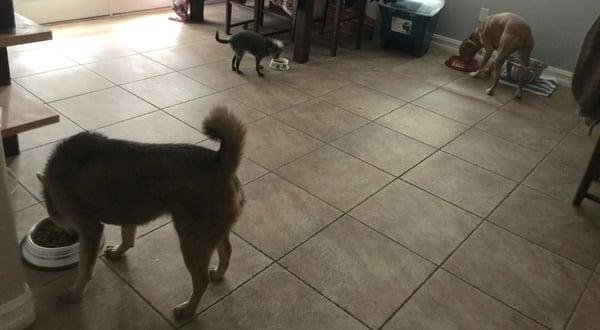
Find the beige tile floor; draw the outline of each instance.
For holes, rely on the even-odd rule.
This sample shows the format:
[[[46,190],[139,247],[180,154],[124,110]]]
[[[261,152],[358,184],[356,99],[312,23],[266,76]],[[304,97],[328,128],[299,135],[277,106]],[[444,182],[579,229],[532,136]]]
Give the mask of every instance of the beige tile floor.
[[[17,187],[12,199],[20,238],[34,222],[46,216],[35,176],[58,141],[83,130],[97,130],[110,136],[148,142],[183,142],[215,147],[200,131],[202,120],[213,105],[226,104],[249,126],[245,157],[239,172],[249,198],[246,210],[234,229],[232,265],[224,282],[210,285],[194,319],[174,320],[170,309],[185,298],[191,286],[168,215],[139,229],[136,247],[119,261],[99,260],[96,276],[84,301],[70,306],[57,303],[57,294],[73,280],[73,270],[53,273],[26,271],[34,292],[38,319],[33,328],[46,329],[120,328],[297,329],[417,329],[600,328],[600,207],[587,202],[577,210],[569,204],[595,142],[574,113],[574,103],[567,88],[561,87],[551,99],[525,93],[523,101],[510,100],[513,90],[500,86],[496,97],[483,94],[488,83],[447,69],[442,62],[450,53],[436,47],[419,60],[366,43],[362,50],[341,49],[338,58],[328,58],[326,48],[315,46],[308,65],[293,64],[289,73],[266,71],[266,78],[256,78],[250,58],[242,63],[246,74],[240,77],[229,70],[230,50],[212,40],[214,31],[223,21],[223,5],[211,5],[206,8],[207,24],[183,26],[167,19],[168,10],[54,26],[55,41],[9,48],[13,71],[12,102],[43,102],[60,114],[61,123],[20,135],[23,153],[8,160]],[[107,226],[106,239],[109,245],[118,241],[118,228]]]

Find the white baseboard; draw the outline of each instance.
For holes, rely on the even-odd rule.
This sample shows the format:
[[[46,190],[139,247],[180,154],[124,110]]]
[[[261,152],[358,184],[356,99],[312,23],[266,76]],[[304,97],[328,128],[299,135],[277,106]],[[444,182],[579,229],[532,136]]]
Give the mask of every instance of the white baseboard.
[[[1,305],[0,306],[0,329],[23,329],[32,324],[35,320],[35,315],[33,297],[29,286],[25,283],[25,291],[19,296]]]
[[[571,84],[573,73],[569,71],[562,69],[550,66],[548,66],[544,71],[544,76],[549,76],[558,79],[559,83],[564,86],[569,87],[571,86]],[[442,35],[434,34],[433,37],[432,43],[439,47],[452,51],[457,53],[460,45],[462,41],[450,38]]]

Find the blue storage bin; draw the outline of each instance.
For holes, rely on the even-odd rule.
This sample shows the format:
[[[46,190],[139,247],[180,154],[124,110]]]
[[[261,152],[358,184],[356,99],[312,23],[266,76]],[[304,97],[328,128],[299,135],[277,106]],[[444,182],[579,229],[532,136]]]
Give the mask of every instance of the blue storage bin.
[[[416,57],[420,57],[427,53],[429,49],[433,34],[439,17],[439,13],[445,4],[445,0],[380,0],[379,5],[381,17],[381,27],[380,31],[382,47],[402,50]]]

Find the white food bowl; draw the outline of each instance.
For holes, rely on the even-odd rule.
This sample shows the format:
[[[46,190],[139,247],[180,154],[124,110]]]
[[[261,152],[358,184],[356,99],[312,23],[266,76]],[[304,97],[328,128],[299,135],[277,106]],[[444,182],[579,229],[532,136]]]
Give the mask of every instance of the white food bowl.
[[[33,233],[38,229],[40,225],[46,221],[51,221],[48,217],[33,226],[21,243],[21,255],[26,264],[34,268],[44,270],[62,270],[74,267],[76,266],[79,260],[79,241],[70,245],[62,247],[50,248],[41,246],[35,243],[32,238]]]
[[[274,57],[270,62],[269,67],[274,70],[280,71],[284,71],[289,70],[289,60],[281,57],[276,59]]]

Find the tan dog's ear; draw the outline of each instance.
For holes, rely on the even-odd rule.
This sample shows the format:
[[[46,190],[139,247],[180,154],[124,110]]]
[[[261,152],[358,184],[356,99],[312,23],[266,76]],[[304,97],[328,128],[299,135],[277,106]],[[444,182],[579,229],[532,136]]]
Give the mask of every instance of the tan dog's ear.
[[[478,29],[475,30],[477,31],[472,32],[469,37],[468,40],[470,40],[474,42],[475,45],[480,44],[480,37]]]

